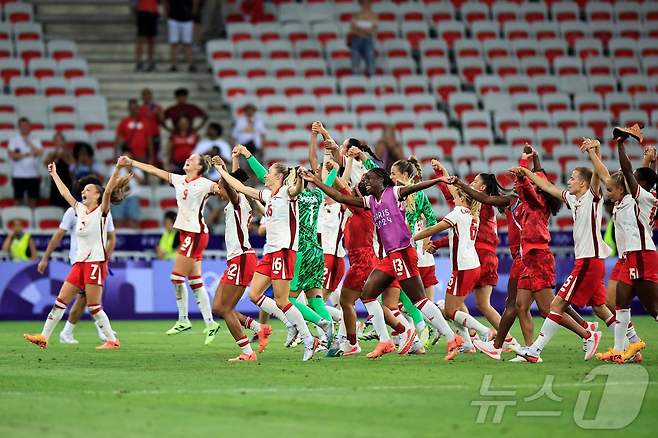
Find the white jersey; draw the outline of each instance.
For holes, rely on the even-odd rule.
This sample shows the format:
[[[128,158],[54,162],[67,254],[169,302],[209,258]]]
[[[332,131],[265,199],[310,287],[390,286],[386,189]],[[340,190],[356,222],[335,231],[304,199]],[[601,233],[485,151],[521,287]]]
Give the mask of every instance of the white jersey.
[[[350,184],[353,188],[359,183],[362,177],[367,171],[362,161],[354,159],[352,165],[350,176]],[[343,162],[342,164],[344,168],[347,163],[348,157],[343,155]]]
[[[86,208],[82,203],[77,202],[74,208],[77,219],[75,227],[75,233],[78,239],[78,245],[76,253],[75,262],[95,262],[106,261],[105,244],[107,237],[106,223],[107,217],[102,215],[100,205],[88,213]]]
[[[69,258],[70,264],[74,264],[76,260],[78,246],[76,233],[75,232],[77,219],[75,211],[73,207],[69,207],[64,214],[60,223],[59,228],[70,233],[70,241]],[[107,232],[110,233],[115,231],[112,217],[110,212],[108,212],[107,219]],[[107,241],[103,242],[106,246]]]
[[[574,249],[575,259],[590,258],[599,258],[604,259],[611,254],[611,250],[603,240],[601,232],[602,214],[602,196],[593,192],[591,188],[579,198],[565,190],[562,193],[562,198],[566,205],[571,210],[574,223],[573,227]]]
[[[203,215],[203,211],[207,198],[213,192],[213,187],[216,183],[206,178],[199,176],[187,181],[184,175],[169,173],[169,182],[175,188],[178,211],[174,226],[178,230],[196,233],[209,233]]]
[[[638,189],[634,196],[630,194],[625,195],[623,199],[615,205],[613,212],[614,223],[615,227],[615,238],[620,258],[627,252],[643,250],[655,250],[655,245],[652,239],[652,228],[658,204],[658,200],[649,192],[638,185]]]
[[[423,248],[423,240],[419,240],[414,242],[418,257],[417,267],[431,267],[435,266],[435,261],[433,253],[426,252]],[[421,219],[416,223],[412,234],[415,234],[425,229],[425,220]]]
[[[297,216],[296,199],[291,199],[288,193],[288,187],[284,184],[274,194],[268,189],[264,189],[259,192],[259,200],[265,204],[266,212],[266,241],[263,252],[265,254],[272,253],[284,249],[291,249],[297,252],[298,246],[298,235]]]
[[[238,196],[239,201],[236,207],[229,201],[224,209],[225,221],[225,239],[227,255],[227,261],[245,253],[254,253],[250,243],[248,227],[251,220],[252,213],[252,209],[246,197],[241,192]]]
[[[458,271],[474,269],[480,266],[479,259],[475,248],[475,244],[478,228],[478,222],[473,218],[469,209],[461,206],[456,206],[453,210],[446,215],[442,220],[446,222],[450,225],[449,234],[449,241],[451,262],[453,271]]]
[[[319,211],[318,225],[318,229],[324,254],[330,254],[339,257],[345,257],[346,253],[343,246],[342,241],[345,226],[348,216],[344,207],[339,203],[335,202],[330,204],[325,203]]]

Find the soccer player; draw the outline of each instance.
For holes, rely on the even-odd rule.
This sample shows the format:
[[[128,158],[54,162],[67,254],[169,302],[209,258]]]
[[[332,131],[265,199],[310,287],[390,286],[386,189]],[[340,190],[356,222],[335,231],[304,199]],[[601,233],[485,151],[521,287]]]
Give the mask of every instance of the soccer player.
[[[425,228],[436,224],[436,216],[425,193],[421,191],[408,196],[405,200],[405,214],[408,226],[413,234]],[[427,298],[434,302],[434,286],[439,283],[436,277],[434,255],[424,250],[424,241],[419,241],[415,243],[418,258],[418,269]],[[422,171],[419,161],[412,155],[408,160],[397,160],[391,167],[391,178],[397,185],[406,186],[422,181]],[[429,335],[422,314],[411,302],[407,295],[403,292],[399,295],[405,309],[412,318],[418,334],[424,344],[428,341]]]
[[[394,351],[395,347],[386,330],[383,310],[377,299],[381,292],[397,280],[414,303],[437,330],[448,338],[448,351],[445,360],[452,360],[458,353],[458,349],[462,342],[461,337],[456,337],[446,322],[437,306],[425,296],[424,290],[417,266],[417,255],[411,237],[410,231],[400,204],[406,197],[418,191],[428,188],[437,183],[438,179],[430,180],[404,187],[396,186],[384,169],[370,169],[363,177],[368,196],[348,196],[324,184],[314,175],[308,172],[302,174],[305,179],[314,183],[329,196],[341,203],[370,210],[377,232],[377,237],[386,252],[386,256],[377,264],[365,283],[362,298],[367,310],[372,317],[373,325],[379,337],[379,342],[374,351],[368,354],[368,358],[375,358]],[[400,353],[407,353],[416,339],[414,330],[410,328],[403,335],[400,341]]]
[[[77,253],[77,237],[75,233],[76,223],[76,217],[75,210],[70,206],[65,212],[63,216],[58,229],[52,236],[44,253],[37,267],[38,272],[43,274],[48,267],[50,256],[59,245],[66,232],[70,233],[69,261],[72,266],[75,262]],[[84,289],[80,290],[70,311],[66,323],[59,336],[60,343],[65,344],[79,344],[74,335],[74,329],[77,323],[82,317],[86,303],[86,298],[84,293]],[[112,218],[111,211],[107,216],[107,240],[105,246],[105,250],[108,261],[114,249],[116,240],[114,224]],[[81,190],[88,184],[97,185],[101,184],[99,179],[93,176],[86,176],[75,182],[76,199],[79,199]],[[106,338],[94,320],[98,336],[101,342],[105,342]]]
[[[607,170],[595,157],[596,153],[589,149],[588,154],[601,178],[605,180],[607,192],[615,204],[613,215],[615,223],[615,234],[618,251],[623,264],[616,290],[616,317],[618,324],[615,329],[615,340],[613,349],[596,357],[603,360],[621,363],[631,360],[645,347],[645,343],[639,338],[632,340],[627,349],[623,348],[628,332],[630,320],[630,302],[635,295],[642,296],[650,299],[641,302],[650,304],[646,309],[655,319],[657,315],[654,300],[658,286],[658,260],[652,236],[652,230],[658,203],[655,197],[638,182],[631,163],[626,154],[624,143],[630,136],[642,140],[639,128],[634,127],[629,129],[616,129],[612,132],[617,141],[617,151],[622,171],[607,175]],[[654,186],[658,179],[651,169],[645,168],[647,172],[637,172],[647,185]]]
[[[56,325],[60,321],[71,298],[81,290],[85,291],[89,313],[101,329],[107,340],[96,349],[118,349],[120,345],[113,332],[107,315],[102,308],[101,299],[103,283],[107,275],[107,256],[105,250],[105,245],[107,238],[106,224],[111,202],[118,203],[123,200],[130,176],[118,177],[119,168],[126,165],[119,160],[105,189],[97,185],[88,184],[83,189],[80,203],[76,200],[58,175],[55,163],[48,164],[48,171],[61,195],[75,211],[77,219],[75,232],[78,238],[78,245],[75,262],[61,288],[57,298],[40,334],[24,335],[25,339],[43,349],[47,348],[49,338]]]
[[[241,319],[248,325],[247,318],[237,312],[235,307],[253,278],[257,263],[256,255],[250,244],[248,227],[252,214],[252,209],[250,203],[244,195],[238,193],[222,179],[219,187],[218,196],[229,201],[224,209],[225,225],[225,239],[227,254],[227,267],[220,281],[215,294],[212,308],[214,314],[222,317],[241,351],[240,355],[229,360],[230,362],[249,361],[256,361],[257,357],[250,344],[250,340],[244,334],[242,330]],[[257,333],[260,344],[259,352],[264,351],[272,328],[266,324],[259,324]],[[247,180],[248,176],[245,172],[235,168],[236,160],[234,155],[234,168],[231,175],[242,182]],[[214,156],[212,164],[221,168],[221,162]]]
[[[127,157],[121,157],[119,161],[162,179],[171,185],[175,191],[178,210],[174,228],[178,230],[180,243],[170,278],[176,294],[176,302],[178,310],[178,321],[165,334],[175,335],[191,329],[191,323],[188,316],[188,294],[185,282],[186,277],[194,295],[205,324],[205,345],[211,344],[220,328],[213,318],[209,297],[202,278],[202,259],[209,240],[208,228],[203,217],[204,206],[208,197],[217,191],[217,184],[203,176],[211,167],[210,158],[193,153],[185,161],[183,167],[184,175],[172,173]]]
[[[264,309],[293,327],[289,332],[288,338],[292,344],[298,333],[302,339],[305,347],[302,361],[310,361],[319,345],[319,341],[312,336],[301,313],[290,301],[290,282],[294,274],[295,257],[298,246],[298,224],[296,203],[297,197],[303,188],[303,181],[298,175],[298,169],[291,169],[281,163],[275,163],[268,169],[265,179],[266,190],[259,190],[246,186],[228,173],[224,167],[218,169],[222,178],[238,192],[266,203],[266,242],[263,256],[256,269],[250,288],[250,298],[262,308],[267,299],[262,293],[272,284],[275,297],[276,305],[280,311],[277,315],[276,309]],[[290,178],[290,185],[285,183]]]
[[[561,190],[548,181],[524,168],[523,173],[541,190],[555,197],[559,196],[571,211],[574,222],[573,229],[575,264],[571,273],[567,278],[552,301],[550,307],[550,312],[543,324],[538,338],[522,353],[528,362],[537,363],[540,359],[540,354],[556,332],[569,303],[580,307],[591,306],[595,314],[614,332],[616,322],[615,317],[605,305],[605,260],[610,254],[610,249],[603,240],[601,231],[603,195],[600,188],[599,177],[586,167],[576,167],[572,172],[567,184],[568,190]],[[585,360],[589,360],[594,356],[602,333],[588,330],[586,335],[592,337],[591,341],[586,343]],[[584,139],[584,147],[589,148],[599,144],[598,140]]]

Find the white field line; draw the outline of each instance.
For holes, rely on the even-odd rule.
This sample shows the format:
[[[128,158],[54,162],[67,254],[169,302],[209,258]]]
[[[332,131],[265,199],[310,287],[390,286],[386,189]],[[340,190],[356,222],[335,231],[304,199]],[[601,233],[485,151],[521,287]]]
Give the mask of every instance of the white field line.
[[[119,395],[124,396],[139,395],[192,394],[208,394],[212,395],[225,394],[244,394],[249,393],[260,394],[310,393],[332,391],[340,392],[349,391],[370,391],[429,390],[463,390],[476,389],[476,387],[465,385],[413,385],[387,386],[376,385],[372,386],[343,387],[335,386],[309,387],[284,387],[280,388],[266,387],[252,387],[220,389],[174,389],[170,390],[164,389],[140,390],[86,390],[75,392],[87,395]],[[553,383],[552,388],[585,388],[602,387],[608,385],[618,385],[631,386],[648,384],[653,386],[658,384],[655,380],[646,383],[636,382],[585,383],[581,382],[559,383]],[[7,396],[41,396],[49,394],[60,397],[64,395],[61,391],[41,392],[15,391],[0,391],[0,395]],[[541,385],[533,384],[522,384],[518,385],[496,385],[489,390],[506,388],[521,389],[535,389]]]

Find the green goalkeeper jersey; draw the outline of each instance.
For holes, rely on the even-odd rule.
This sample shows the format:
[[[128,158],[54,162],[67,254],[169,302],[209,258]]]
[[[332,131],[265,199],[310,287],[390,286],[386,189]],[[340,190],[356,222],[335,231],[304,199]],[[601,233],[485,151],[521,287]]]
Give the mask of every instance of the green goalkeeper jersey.
[[[324,200],[324,193],[318,188],[311,190],[303,190],[297,197],[298,222],[299,230],[299,247],[320,246],[317,235],[317,227],[319,212]]]

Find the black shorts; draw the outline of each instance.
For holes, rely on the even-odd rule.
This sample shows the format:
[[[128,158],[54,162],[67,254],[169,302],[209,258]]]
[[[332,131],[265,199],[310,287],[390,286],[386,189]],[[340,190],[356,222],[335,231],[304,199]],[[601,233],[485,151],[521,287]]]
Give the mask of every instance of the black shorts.
[[[153,37],[157,36],[158,26],[158,21],[159,15],[154,13],[141,11],[137,11],[137,35],[145,37]]]
[[[28,198],[33,199],[39,199],[40,178],[12,178],[12,183],[14,194],[14,198],[18,200],[19,202],[22,201],[26,193]]]

